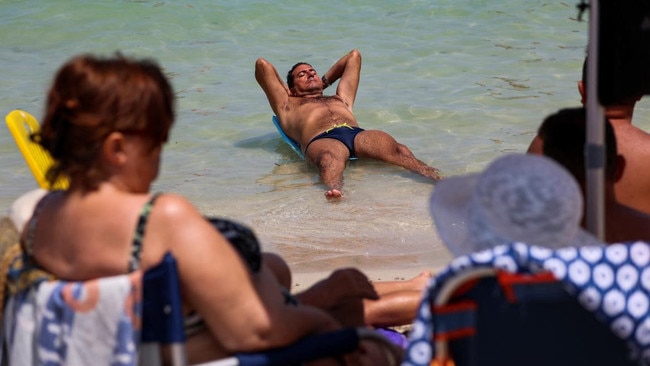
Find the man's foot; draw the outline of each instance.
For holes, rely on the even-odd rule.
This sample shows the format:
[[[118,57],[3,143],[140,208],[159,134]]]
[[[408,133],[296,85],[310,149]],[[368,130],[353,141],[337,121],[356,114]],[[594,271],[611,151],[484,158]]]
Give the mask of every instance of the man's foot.
[[[338,199],[342,197],[342,193],[337,189],[331,189],[326,192],[325,195],[328,200],[331,199]]]
[[[420,173],[422,175],[426,177],[430,178],[434,180],[439,180],[443,179],[443,176],[439,169],[433,167],[427,166],[427,167],[423,169]]]

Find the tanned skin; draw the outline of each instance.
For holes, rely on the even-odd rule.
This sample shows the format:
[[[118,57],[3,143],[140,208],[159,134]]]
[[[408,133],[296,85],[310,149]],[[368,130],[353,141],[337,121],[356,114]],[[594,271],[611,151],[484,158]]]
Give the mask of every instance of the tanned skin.
[[[361,61],[361,54],[356,48],[341,58],[321,77],[312,66],[306,63],[299,64],[292,72],[293,84],[291,88],[282,80],[274,66],[262,57],[256,61],[255,77],[266,95],[273,111],[278,118],[285,133],[300,144],[308,161],[319,169],[321,180],[328,188],[325,194],[328,199],[342,198],[343,172],[350,155],[348,148],[341,142],[332,138],[321,138],[309,144],[314,137],[335,126],[343,124],[353,127],[359,127],[353,108],[360,79]],[[408,147],[399,143],[387,133],[377,130],[365,130],[356,135],[354,142],[356,156],[360,158],[369,158],[397,165],[437,181],[443,177],[437,169],[429,166],[416,158]],[[323,96],[324,88],[339,80],[335,95]]]

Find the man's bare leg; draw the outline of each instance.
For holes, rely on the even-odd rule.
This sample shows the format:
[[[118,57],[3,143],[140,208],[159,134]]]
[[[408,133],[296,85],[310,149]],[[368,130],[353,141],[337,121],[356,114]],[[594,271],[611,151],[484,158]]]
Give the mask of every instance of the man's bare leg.
[[[398,143],[394,146],[392,146],[392,150],[388,150],[385,154],[381,154],[377,159],[400,166],[412,172],[418,173],[423,176],[434,180],[438,180],[442,179],[442,173],[436,168],[429,166],[415,157],[409,148],[404,145]]]
[[[319,170],[321,180],[328,188],[325,194],[326,198],[331,199],[337,199],[342,197],[343,178],[343,174],[349,155],[346,147],[340,142],[334,139],[324,138],[313,142],[309,147],[307,153],[307,157],[311,163],[315,165]]]
[[[343,175],[343,171],[345,168],[345,163],[341,163],[336,161],[332,161],[328,164],[324,165],[321,159],[321,164],[318,165],[321,179],[325,185],[329,188],[325,194],[326,198],[331,199],[337,199],[342,197]]]
[[[355,151],[358,157],[370,158],[397,165],[415,173],[434,180],[439,180],[443,178],[441,172],[436,168],[432,167],[417,159],[408,147],[399,143],[391,136],[383,131],[375,130],[367,130],[358,134],[355,139]]]

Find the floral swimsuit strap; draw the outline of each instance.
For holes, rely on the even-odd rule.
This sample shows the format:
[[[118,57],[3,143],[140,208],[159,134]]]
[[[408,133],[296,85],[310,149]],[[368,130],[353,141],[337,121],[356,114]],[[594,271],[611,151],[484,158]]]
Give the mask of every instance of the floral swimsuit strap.
[[[140,268],[140,260],[142,248],[142,244],[148,219],[156,199],[160,196],[160,193],[155,193],[141,209],[134,236],[130,259],[129,258],[128,271],[130,273]]]

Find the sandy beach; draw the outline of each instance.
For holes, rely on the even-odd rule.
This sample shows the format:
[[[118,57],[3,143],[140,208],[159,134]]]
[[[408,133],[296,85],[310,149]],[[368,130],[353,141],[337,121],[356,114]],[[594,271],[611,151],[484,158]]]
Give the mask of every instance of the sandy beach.
[[[406,280],[416,276],[424,270],[429,270],[436,273],[439,268],[435,269],[425,268],[419,270],[411,268],[403,269],[380,269],[365,271],[364,272],[372,282],[379,281]],[[299,292],[306,289],[316,282],[327,277],[331,272],[300,272],[293,274],[293,285],[291,291],[294,292]]]

